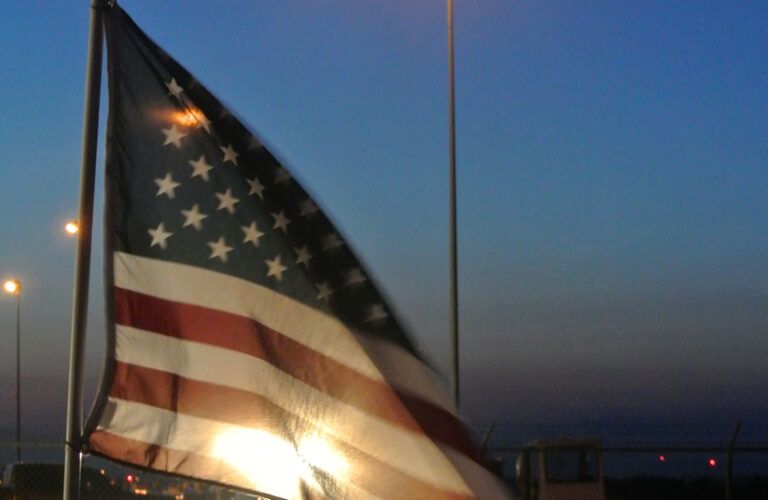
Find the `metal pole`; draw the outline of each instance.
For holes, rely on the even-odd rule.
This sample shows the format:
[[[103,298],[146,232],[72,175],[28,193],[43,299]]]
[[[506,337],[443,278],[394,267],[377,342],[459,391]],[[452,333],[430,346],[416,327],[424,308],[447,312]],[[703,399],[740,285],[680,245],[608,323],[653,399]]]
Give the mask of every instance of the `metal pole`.
[[[459,352],[458,288],[457,240],[456,191],[456,156],[455,133],[455,96],[454,73],[453,1],[447,0],[447,17],[449,56],[449,131],[450,209],[450,289],[452,369],[451,382],[455,406],[458,412],[460,399]]]
[[[733,434],[728,448],[727,457],[726,480],[726,500],[732,500],[733,488],[733,458],[735,445],[742,423],[738,422]]]
[[[21,402],[20,365],[20,341],[21,337],[20,332],[20,303],[21,291],[20,289],[16,295],[17,300],[16,315],[16,450],[16,463],[21,462]]]
[[[73,292],[73,314],[72,318],[68,380],[68,389],[65,467],[63,495],[64,500],[73,500],[79,498],[81,461],[83,355],[86,329],[93,212],[94,189],[102,58],[103,32],[102,14],[107,5],[106,0],[92,0],[91,8],[85,96],[79,210],[78,220],[79,224]]]

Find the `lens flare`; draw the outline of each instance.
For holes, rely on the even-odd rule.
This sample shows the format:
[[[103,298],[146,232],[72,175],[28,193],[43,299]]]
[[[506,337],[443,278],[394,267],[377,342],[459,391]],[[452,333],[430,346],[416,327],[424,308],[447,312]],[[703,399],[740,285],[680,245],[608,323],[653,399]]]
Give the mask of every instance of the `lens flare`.
[[[335,477],[340,478],[345,477],[349,469],[349,464],[343,456],[331,447],[327,441],[317,436],[310,436],[301,440],[297,450],[303,460],[311,465],[331,474]]]
[[[272,492],[278,496],[286,498],[294,498],[300,496],[301,475],[300,471],[302,465],[293,447],[287,442],[267,432],[256,430],[243,429],[226,431],[217,437],[212,452],[213,456],[231,465],[250,481],[256,489]]]
[[[254,489],[273,492],[279,496],[289,498],[301,497],[303,487],[321,490],[313,474],[317,469],[326,472],[338,480],[344,480],[350,467],[344,456],[337,451],[324,438],[314,435],[307,436],[299,440],[298,446],[294,446],[287,441],[265,431],[246,429],[233,429],[222,433],[218,436],[213,447],[212,456],[231,465],[252,482]]]

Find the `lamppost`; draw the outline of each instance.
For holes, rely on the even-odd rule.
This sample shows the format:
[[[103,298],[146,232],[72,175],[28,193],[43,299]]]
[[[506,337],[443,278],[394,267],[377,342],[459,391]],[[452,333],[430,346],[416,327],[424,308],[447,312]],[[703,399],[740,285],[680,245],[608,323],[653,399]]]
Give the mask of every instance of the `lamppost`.
[[[21,462],[21,416],[20,393],[20,307],[21,283],[18,279],[10,279],[5,281],[3,286],[6,293],[16,296],[16,445],[15,449],[17,462]]]

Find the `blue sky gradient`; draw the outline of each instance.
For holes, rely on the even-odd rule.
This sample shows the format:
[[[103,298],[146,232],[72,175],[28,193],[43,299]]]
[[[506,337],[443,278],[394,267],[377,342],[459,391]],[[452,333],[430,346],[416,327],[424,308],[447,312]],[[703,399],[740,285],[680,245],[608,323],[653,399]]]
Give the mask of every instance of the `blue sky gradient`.
[[[487,0],[483,2],[455,1],[460,280],[464,413],[474,420],[687,419],[765,421],[768,416],[768,53],[768,5],[760,3],[690,2],[572,2]],[[121,1],[136,22],[259,133],[337,223],[390,296],[419,343],[443,374],[448,368],[447,56],[444,1],[231,1]],[[60,228],[76,211],[89,2],[9,2],[0,23],[0,107],[5,113],[0,129],[0,274],[24,279],[24,404],[41,412],[63,410],[74,246]],[[101,231],[97,228],[88,351],[89,388],[98,379],[104,327],[101,276]],[[13,352],[13,301],[0,300],[0,352]],[[13,362],[0,364],[0,395],[11,398]],[[0,404],[0,419],[11,419],[11,406]],[[101,178],[96,203],[101,210]]]

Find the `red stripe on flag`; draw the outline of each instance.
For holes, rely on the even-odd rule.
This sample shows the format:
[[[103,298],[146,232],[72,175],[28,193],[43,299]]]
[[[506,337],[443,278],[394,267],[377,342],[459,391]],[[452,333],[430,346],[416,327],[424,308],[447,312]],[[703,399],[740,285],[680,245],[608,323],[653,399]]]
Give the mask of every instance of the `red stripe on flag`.
[[[247,317],[198,306],[170,301],[128,290],[115,287],[115,322],[119,324],[176,338],[224,348],[262,359],[291,376],[337,399],[406,429],[426,434],[429,438],[449,446],[478,462],[478,457],[463,424],[451,413],[419,398],[396,392],[384,383],[374,380],[311,349]]]
[[[288,435],[292,440],[307,435],[322,437],[341,453],[351,465],[346,475],[349,481],[362,489],[377,495],[390,496],[397,492],[408,492],[409,498],[467,498],[461,495],[445,491],[414,478],[373,457],[350,444],[339,440],[299,416],[277,406],[264,397],[245,391],[189,379],[163,371],[116,362],[114,384],[110,395],[115,398],[147,405],[180,414],[262,430],[277,436]],[[127,456],[126,461],[153,468],[163,470],[172,450],[164,449],[160,454],[158,446],[137,442],[147,449],[141,453],[127,449],[118,457]],[[93,449],[112,456],[113,450],[107,451],[102,448],[98,438],[95,443],[92,438]],[[182,465],[183,460],[170,460],[178,467]],[[188,452],[175,451],[176,457]],[[403,462],[407,463],[408,457],[402,457]]]

